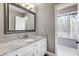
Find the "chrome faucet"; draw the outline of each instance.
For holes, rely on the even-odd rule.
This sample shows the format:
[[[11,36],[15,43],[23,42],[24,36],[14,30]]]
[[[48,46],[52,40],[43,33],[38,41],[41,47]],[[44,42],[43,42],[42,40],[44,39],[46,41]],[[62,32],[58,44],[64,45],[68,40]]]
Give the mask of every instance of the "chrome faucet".
[[[26,34],[21,35],[23,36],[19,36],[16,38],[21,39],[27,38],[30,37]]]

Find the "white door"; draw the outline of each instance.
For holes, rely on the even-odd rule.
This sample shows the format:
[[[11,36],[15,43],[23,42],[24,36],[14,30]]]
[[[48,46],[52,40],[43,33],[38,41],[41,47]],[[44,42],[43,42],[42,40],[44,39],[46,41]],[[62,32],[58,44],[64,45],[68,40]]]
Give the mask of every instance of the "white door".
[[[22,17],[18,16],[16,16],[15,23],[15,30],[25,30],[26,25],[25,24],[26,20]]]

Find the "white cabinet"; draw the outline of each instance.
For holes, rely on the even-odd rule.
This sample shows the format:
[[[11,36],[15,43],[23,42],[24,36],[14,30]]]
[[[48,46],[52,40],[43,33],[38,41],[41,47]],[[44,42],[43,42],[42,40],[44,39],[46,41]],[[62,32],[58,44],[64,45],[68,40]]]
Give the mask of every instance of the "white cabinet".
[[[21,56],[25,55],[26,51],[26,47],[22,47],[24,48],[20,48],[11,52],[10,52],[3,56]]]
[[[34,45],[34,56],[41,56],[42,53],[40,52],[42,52],[41,49],[42,51],[41,46],[42,40],[39,41],[35,43],[34,43],[33,47]]]
[[[34,56],[33,52],[34,48],[33,50],[33,45],[31,43],[30,45],[26,46],[26,52],[24,56]]]
[[[6,54],[5,56],[44,56],[42,55],[46,54],[47,50],[47,39],[45,38],[46,39],[42,39],[37,41],[33,43],[23,47],[15,50]]]
[[[42,56],[46,54],[47,50],[47,42],[46,38],[42,40],[42,46],[41,44],[42,50]]]
[[[34,56],[33,50],[31,49],[25,53],[27,54],[25,55],[23,56]]]

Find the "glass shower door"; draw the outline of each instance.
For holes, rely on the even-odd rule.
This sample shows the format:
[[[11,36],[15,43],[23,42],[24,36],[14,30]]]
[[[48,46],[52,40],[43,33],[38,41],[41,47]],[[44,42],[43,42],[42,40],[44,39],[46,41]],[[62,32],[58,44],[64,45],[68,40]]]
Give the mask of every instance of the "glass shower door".
[[[63,56],[61,55],[68,56],[75,56],[79,54],[79,43],[78,45],[79,41],[78,37],[79,27],[79,21],[77,15],[77,13],[70,13],[69,15],[69,13],[66,15],[58,16],[57,19],[58,17],[57,22],[57,32],[58,36],[57,34],[58,44],[59,47],[58,48],[59,57],[60,55]]]
[[[70,29],[69,24],[69,19],[67,14],[65,15],[61,15],[57,17],[57,23],[56,21],[57,25],[57,28],[56,26],[57,30],[57,55],[60,56],[64,56],[68,54],[66,53],[67,51],[66,52],[67,49],[64,44],[65,42],[64,38],[68,38],[69,34],[69,27]],[[63,38],[63,39],[62,40],[62,38]]]
[[[70,37],[77,38],[78,30],[78,24],[77,13],[71,13],[73,14],[69,14],[70,22]]]
[[[72,53],[76,53],[74,54],[77,55],[79,54],[78,51],[79,53],[79,47],[78,40],[79,42],[78,35],[78,31],[79,33],[78,28],[79,28],[78,25],[79,27],[78,23],[79,22],[78,19],[77,15],[78,17],[77,13],[71,13],[73,14],[69,14],[70,22],[70,36],[72,39],[74,43],[73,42],[74,45],[73,46],[75,51]]]
[[[68,30],[69,32],[68,27],[69,23],[68,20],[68,16],[66,15],[61,15],[63,16],[58,16],[57,23],[57,36],[62,37],[68,37]]]

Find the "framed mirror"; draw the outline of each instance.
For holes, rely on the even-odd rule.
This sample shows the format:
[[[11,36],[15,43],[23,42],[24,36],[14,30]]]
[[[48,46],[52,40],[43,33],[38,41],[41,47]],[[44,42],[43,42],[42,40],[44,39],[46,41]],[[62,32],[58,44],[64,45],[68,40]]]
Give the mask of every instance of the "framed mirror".
[[[30,32],[35,32],[36,30],[36,14],[33,12],[21,6],[14,3],[7,3],[5,4],[4,5],[4,32],[5,34],[10,33],[17,33]]]

